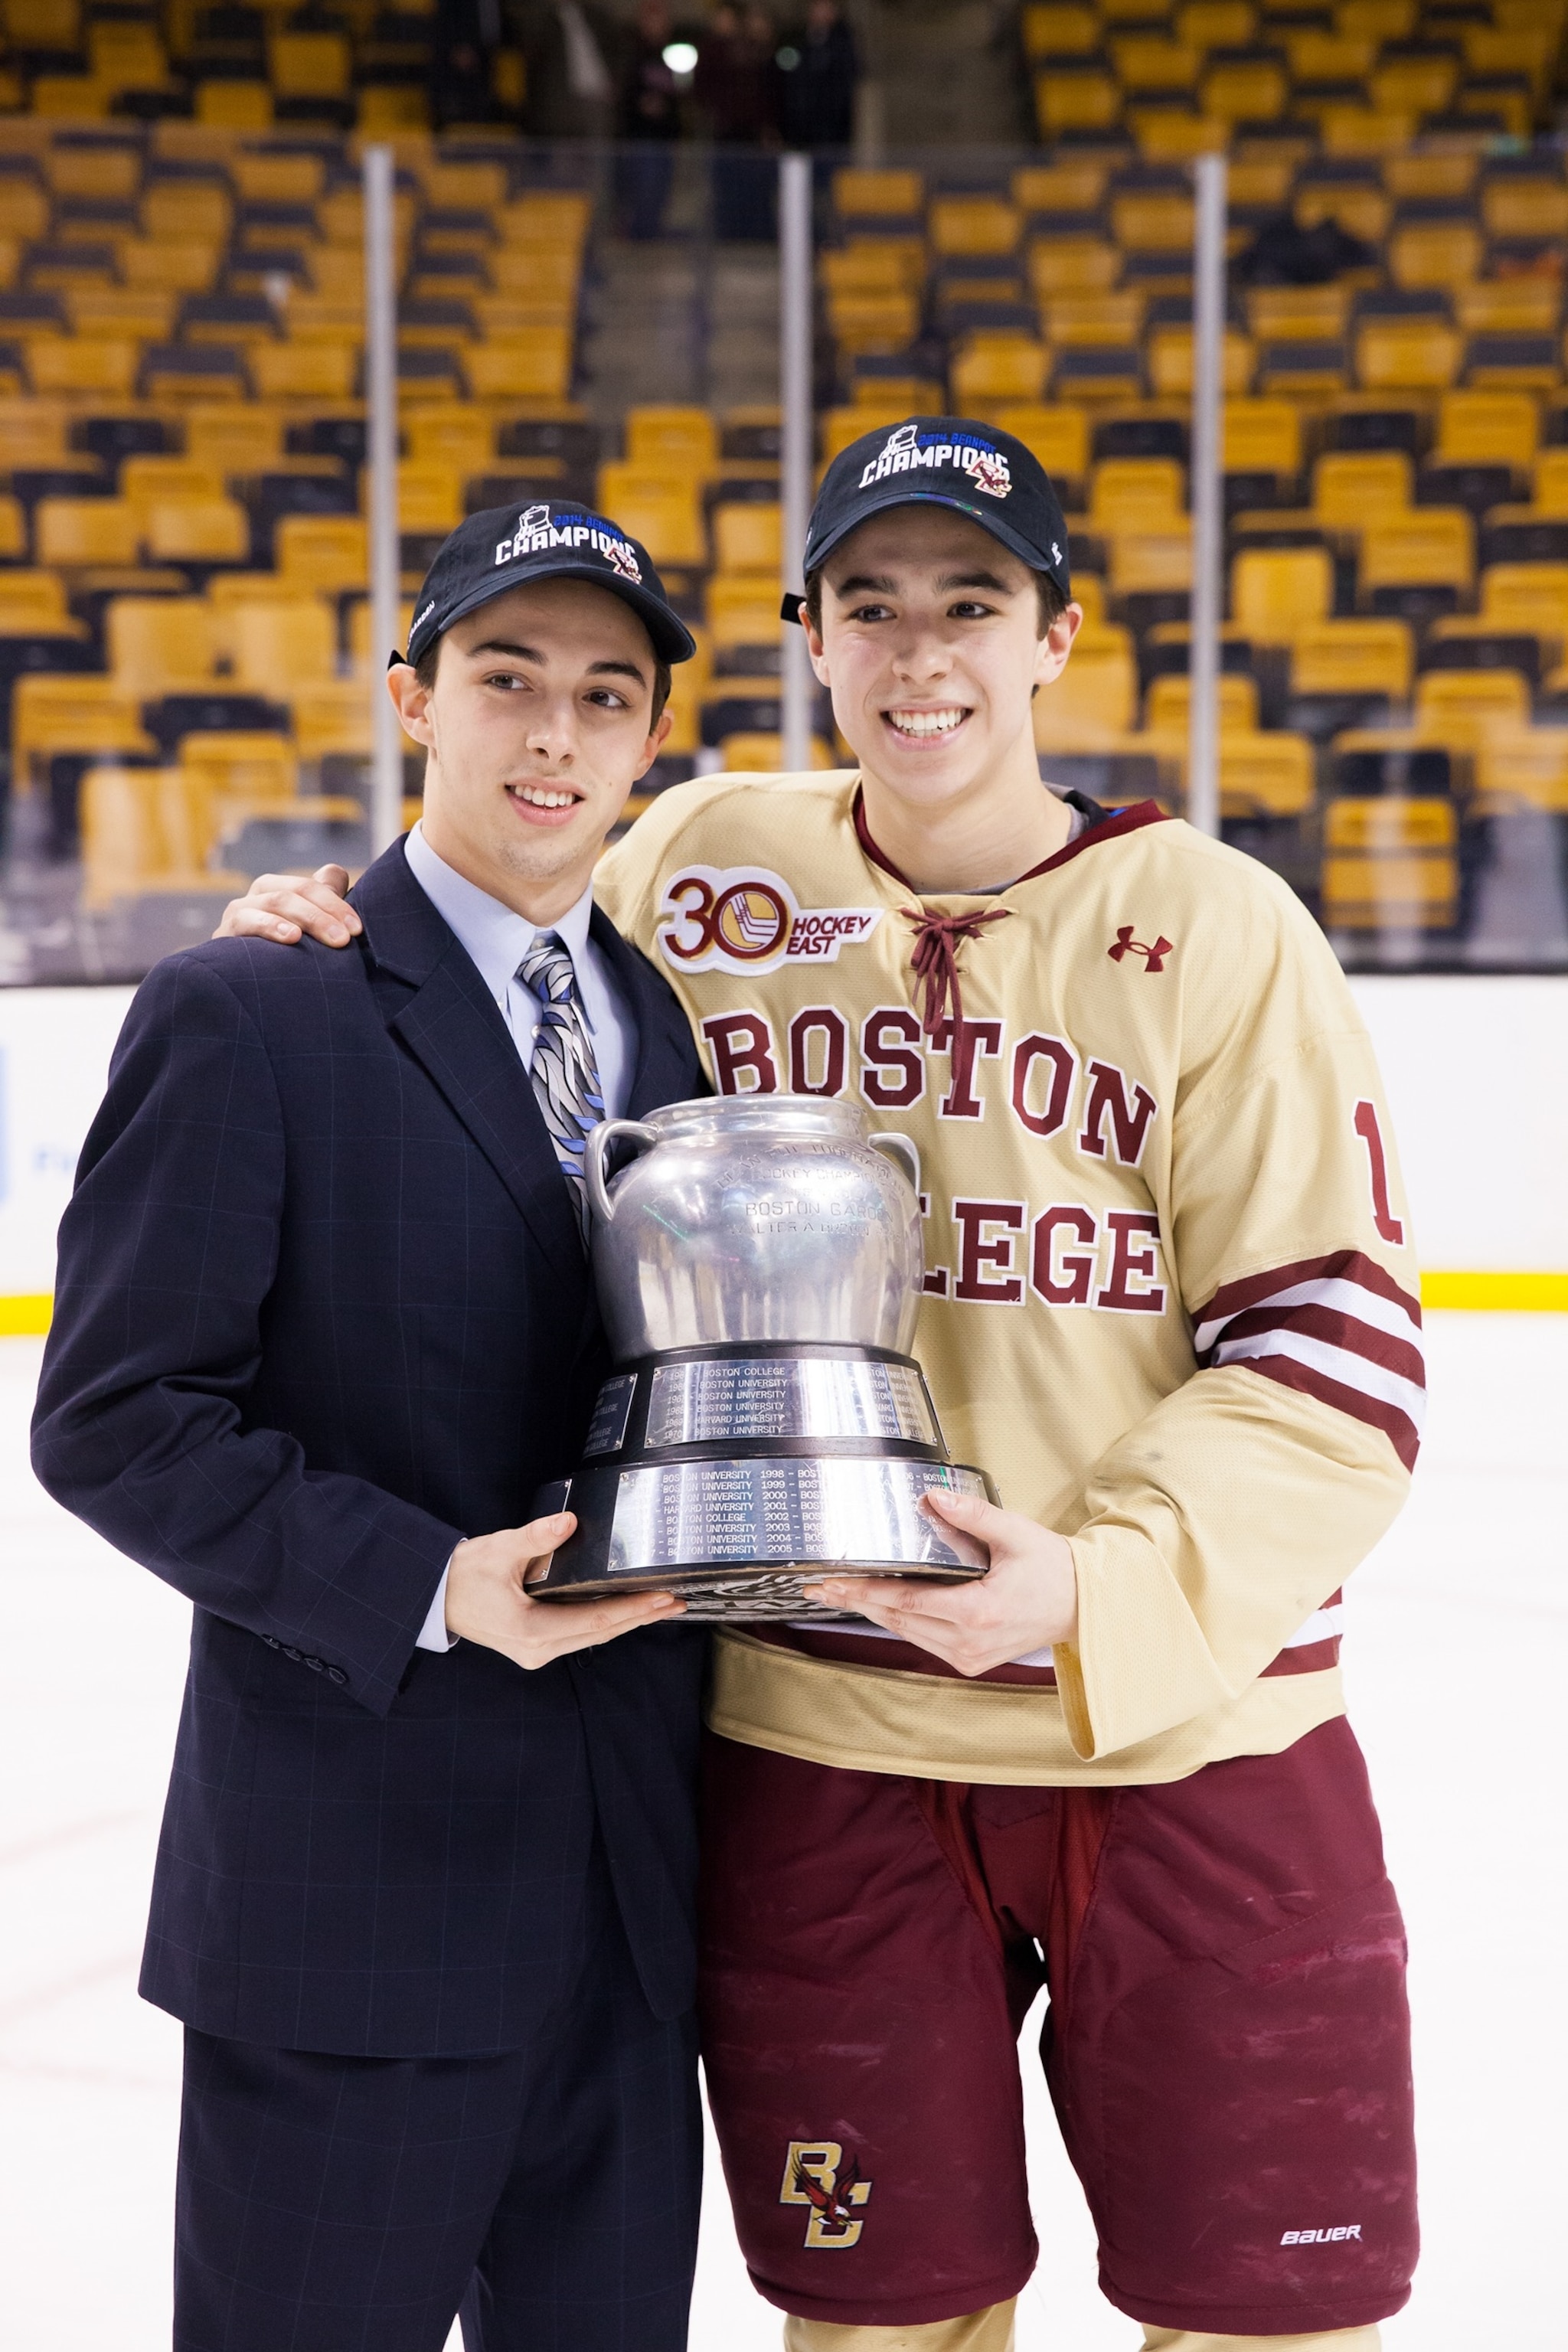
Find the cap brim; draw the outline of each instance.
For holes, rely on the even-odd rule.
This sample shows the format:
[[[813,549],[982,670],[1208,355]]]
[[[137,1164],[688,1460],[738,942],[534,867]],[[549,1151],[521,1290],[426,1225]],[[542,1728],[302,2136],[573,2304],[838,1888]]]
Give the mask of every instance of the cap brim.
[[[1064,593],[1070,596],[1069,572],[1065,557],[1059,565],[1041,560],[1040,551],[1013,529],[1000,512],[942,492],[905,488],[907,477],[896,478],[883,488],[864,495],[857,500],[856,512],[806,551],[809,568],[815,572],[842,541],[875,513],[896,508],[919,504],[935,504],[957,512],[973,521],[1020,559],[1033,572],[1045,572]]]
[[[495,572],[442,616],[440,635],[456,622],[516,587],[564,579],[580,579],[616,596],[639,614],[647,631],[657,656],[667,663],[678,664],[694,656],[697,643],[679,618],[663,600],[637,583],[607,572],[603,565],[573,559],[542,567],[537,558]]]

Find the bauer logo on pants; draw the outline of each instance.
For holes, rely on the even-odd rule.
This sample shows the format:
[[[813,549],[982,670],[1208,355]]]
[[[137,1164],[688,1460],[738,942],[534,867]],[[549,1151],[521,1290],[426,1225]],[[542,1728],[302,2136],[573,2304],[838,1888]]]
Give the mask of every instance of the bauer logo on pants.
[[[856,2212],[868,2203],[873,2183],[861,2178],[857,2156],[844,2163],[841,2143],[824,2141],[813,2143],[791,2142],[788,2147],[779,2202],[810,2208],[804,2241],[805,2248],[846,2249],[856,2245],[865,2224]]]
[[[724,971],[734,973],[771,972],[787,961],[836,962],[842,947],[864,943],[881,919],[881,908],[800,908],[789,885],[778,875],[762,868],[717,869],[694,865],[680,870],[666,885],[660,911],[665,919],[657,938],[667,965],[679,971]]]

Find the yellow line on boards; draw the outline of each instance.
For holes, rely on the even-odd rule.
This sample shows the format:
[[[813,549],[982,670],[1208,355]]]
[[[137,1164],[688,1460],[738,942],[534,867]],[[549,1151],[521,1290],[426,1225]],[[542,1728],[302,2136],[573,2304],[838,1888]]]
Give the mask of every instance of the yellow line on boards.
[[[1422,1303],[1428,1309],[1504,1312],[1568,1312],[1568,1272],[1464,1271],[1426,1271],[1421,1277]],[[50,1293],[0,1297],[0,1337],[44,1335],[49,1329],[52,1304]]]
[[[47,1333],[51,1318],[52,1295],[46,1293],[16,1296],[0,1296],[0,1337],[41,1335]]]
[[[1503,1312],[1541,1311],[1568,1312],[1568,1272],[1481,1271],[1468,1272],[1430,1271],[1423,1273],[1421,1286],[1423,1306],[1428,1308]]]

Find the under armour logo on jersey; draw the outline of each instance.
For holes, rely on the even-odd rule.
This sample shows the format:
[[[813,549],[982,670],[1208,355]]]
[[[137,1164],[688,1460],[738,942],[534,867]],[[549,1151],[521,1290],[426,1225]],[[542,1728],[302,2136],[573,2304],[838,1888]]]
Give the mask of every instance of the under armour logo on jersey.
[[[1174,951],[1174,943],[1160,933],[1152,946],[1133,939],[1131,925],[1121,925],[1118,929],[1115,941],[1108,950],[1110,959],[1120,962],[1131,954],[1143,957],[1146,974],[1156,974],[1163,971],[1166,958]]]

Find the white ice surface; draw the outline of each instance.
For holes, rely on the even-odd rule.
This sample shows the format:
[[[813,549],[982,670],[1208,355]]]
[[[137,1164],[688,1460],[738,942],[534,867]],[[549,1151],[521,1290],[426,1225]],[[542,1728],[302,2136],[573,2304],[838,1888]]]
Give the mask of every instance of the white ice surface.
[[[1410,2308],[1384,2330],[1388,2352],[1463,2352],[1568,2344],[1568,2292],[1560,2282],[1563,2118],[1568,2101],[1561,1971],[1564,1938],[1563,1722],[1568,1675],[1568,1317],[1430,1318],[1434,1407],[1426,1451],[1410,1508],[1349,1590],[1346,1654],[1352,1717],[1368,1752],[1411,1934],[1426,2253]],[[168,2340],[170,2208],[177,2106],[178,2028],[133,1991],[146,1894],[184,1670],[184,1604],[54,1508],[29,1476],[25,1442],[38,1343],[0,1341],[0,2346],[7,2352],[161,2352]],[[1020,2311],[1019,2352],[1132,2352],[1142,2332],[1099,2298],[1091,2233],[1037,2081],[1033,2020],[1025,2035],[1034,2201],[1045,2253]],[[693,2352],[775,2352],[778,2317],[754,2297],[737,2258],[715,2164],[710,2170],[692,2337]]]

